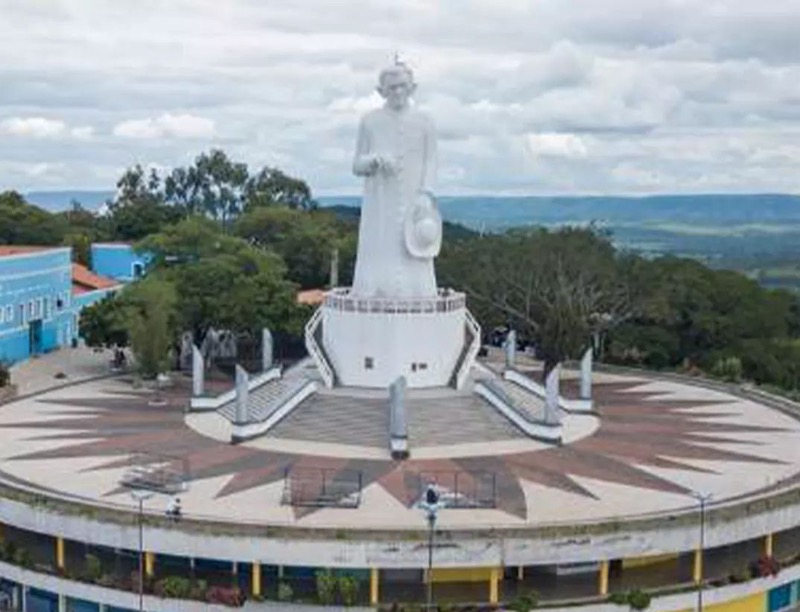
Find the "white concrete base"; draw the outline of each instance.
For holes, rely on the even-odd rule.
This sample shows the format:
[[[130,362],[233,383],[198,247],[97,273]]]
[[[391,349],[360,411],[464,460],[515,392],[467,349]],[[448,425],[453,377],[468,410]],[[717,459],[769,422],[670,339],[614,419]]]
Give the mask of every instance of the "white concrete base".
[[[325,305],[323,309],[323,345],[335,371],[337,382],[343,386],[386,388],[400,376],[405,376],[409,388],[436,387],[446,386],[450,383],[465,342],[466,311],[465,307],[443,312],[361,312],[336,309]]]

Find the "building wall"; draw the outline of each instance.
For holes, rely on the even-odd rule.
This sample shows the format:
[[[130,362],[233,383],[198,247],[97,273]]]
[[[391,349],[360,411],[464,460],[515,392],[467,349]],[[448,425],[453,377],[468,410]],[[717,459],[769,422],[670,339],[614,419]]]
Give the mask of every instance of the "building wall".
[[[0,257],[0,354],[0,361],[13,363],[27,358],[33,353],[47,352],[70,343],[75,333],[71,289],[71,252],[69,248],[59,248],[51,250],[17,254]]]
[[[91,245],[92,270],[97,274],[115,279],[124,282],[129,282],[135,279],[139,271],[143,274],[149,260],[148,256],[135,253],[131,245],[123,244],[109,244],[99,243]]]

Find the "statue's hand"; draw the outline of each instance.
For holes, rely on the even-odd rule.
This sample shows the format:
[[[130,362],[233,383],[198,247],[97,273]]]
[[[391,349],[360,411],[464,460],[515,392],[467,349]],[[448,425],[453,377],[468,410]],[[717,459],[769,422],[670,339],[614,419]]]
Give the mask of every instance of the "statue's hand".
[[[395,174],[398,169],[398,165],[394,160],[384,156],[376,156],[377,170],[378,170],[387,174]]]

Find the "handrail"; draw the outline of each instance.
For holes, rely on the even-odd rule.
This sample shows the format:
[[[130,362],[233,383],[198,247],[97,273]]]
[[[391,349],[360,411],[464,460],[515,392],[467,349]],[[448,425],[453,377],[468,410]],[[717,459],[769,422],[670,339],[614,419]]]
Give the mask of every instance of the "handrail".
[[[479,324],[470,311],[465,309],[465,325],[472,335],[472,340],[470,345],[467,349],[463,359],[459,365],[459,369],[456,373],[456,389],[462,389],[471,371],[473,363],[474,363],[481,345],[482,332]]]
[[[305,344],[307,350],[314,360],[326,386],[331,389],[334,385],[334,373],[322,349],[319,345],[315,336],[322,322],[322,308],[318,308],[306,324],[305,329]]]

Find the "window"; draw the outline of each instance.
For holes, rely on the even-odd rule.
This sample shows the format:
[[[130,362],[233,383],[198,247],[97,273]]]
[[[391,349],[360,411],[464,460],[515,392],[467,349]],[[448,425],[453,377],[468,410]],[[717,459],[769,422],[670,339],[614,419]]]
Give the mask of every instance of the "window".
[[[19,324],[24,326],[25,322],[25,305],[23,304],[19,304]]]
[[[34,316],[34,304],[33,300],[32,300],[28,302],[28,312],[27,316],[29,320],[33,318]]]
[[[364,360],[364,368],[368,370],[370,370],[374,368],[374,359],[371,357],[365,357]]]
[[[132,264],[132,279],[138,279],[142,277],[144,273],[144,267],[141,262],[137,262]]]

